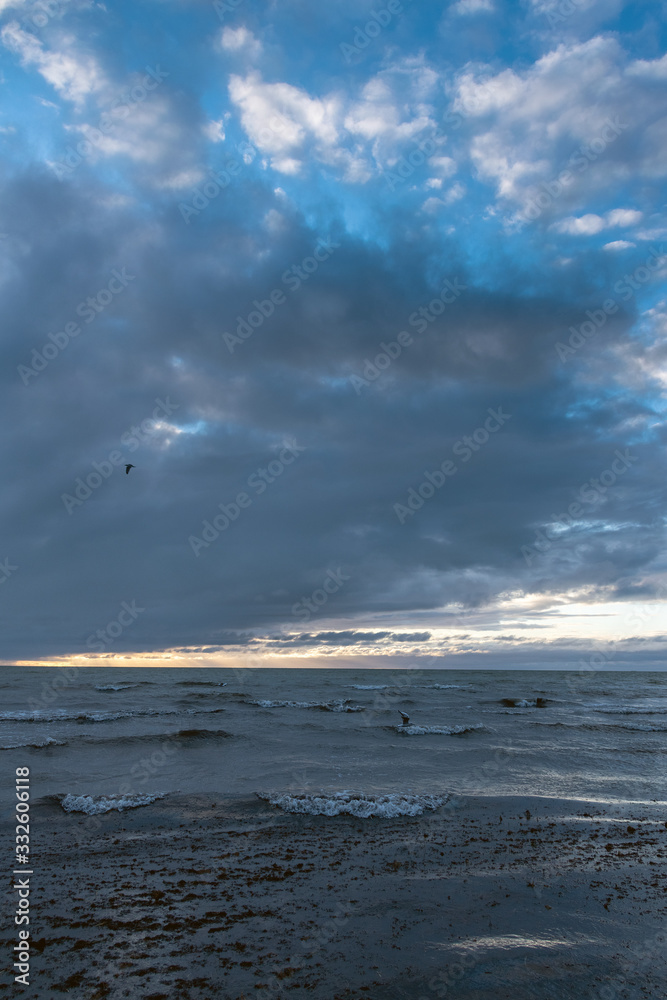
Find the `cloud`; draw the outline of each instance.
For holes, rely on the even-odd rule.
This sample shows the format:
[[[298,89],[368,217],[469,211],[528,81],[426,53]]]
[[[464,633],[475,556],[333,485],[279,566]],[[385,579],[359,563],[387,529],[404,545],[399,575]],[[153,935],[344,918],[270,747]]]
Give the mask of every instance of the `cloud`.
[[[607,251],[622,251],[630,248],[634,248],[636,244],[632,242],[624,240],[618,240],[607,243],[602,248]]]
[[[621,227],[627,227],[638,224],[643,217],[643,213],[639,211],[630,209],[615,209],[606,213],[604,218],[591,212],[579,218],[573,217],[566,218],[551,226],[556,232],[573,235],[594,235],[608,228]]]
[[[262,46],[258,39],[245,26],[241,26],[234,28],[228,26],[223,29],[221,34],[220,43],[222,49],[227,52],[234,52],[241,53],[250,60],[257,61],[261,58],[262,52]]]
[[[82,105],[89,96],[100,93],[108,85],[106,77],[97,60],[92,56],[77,50],[76,41],[73,36],[64,36],[59,51],[52,51],[45,48],[42,42],[33,35],[23,30],[17,22],[11,22],[3,28],[0,36],[4,45],[19,56],[24,67],[35,66],[40,74],[62,97],[78,106]]]
[[[493,0],[459,0],[450,7],[452,13],[462,16],[468,16],[480,13],[493,11],[495,7]]]
[[[646,630],[619,624],[614,611],[656,594],[664,574],[665,303],[655,301],[665,263],[626,298],[623,283],[667,237],[663,195],[665,124],[649,35],[612,20],[602,37],[569,21],[564,42],[529,19],[508,25],[494,15],[440,35],[442,11],[400,20],[352,66],[344,65],[335,44],[359,18],[359,5],[273,4],[270,43],[250,65],[256,19],[201,44],[168,47],[167,77],[144,98],[126,102],[144,74],[124,67],[122,25],[82,6],[36,38],[15,24],[7,35],[17,100],[1,118],[7,159],[0,176],[3,336],[0,345],[0,462],[11,471],[0,498],[7,558],[18,567],[2,586],[3,656],[88,656],[91,638],[118,619],[122,603],[136,601],[142,613],[101,655],[219,655],[335,662],[370,656],[374,665],[411,661],[414,649],[452,651],[478,664],[566,662],[601,629],[613,627],[634,637]],[[95,128],[117,99],[129,107],[70,174],[48,169]],[[343,581],[302,635],[294,607],[336,573]],[[539,191],[549,204],[532,225],[510,235],[504,221]],[[193,9],[164,4],[165,37],[192,39]],[[207,179],[233,158],[240,167],[219,192]],[[560,192],[555,182],[575,154],[585,162]],[[39,104],[47,72],[61,115]],[[291,465],[278,462],[286,440],[304,449]],[[153,427],[156,400],[170,400],[176,409]],[[496,434],[484,428],[498,408],[510,416]],[[117,451],[136,466],[129,478],[108,457]],[[573,332],[578,349],[563,361],[557,349]],[[62,498],[77,491],[88,496],[69,512]],[[115,272],[133,276],[109,299]],[[609,295],[619,307],[600,321],[601,304]],[[575,605],[604,617],[564,617]],[[197,204],[187,225],[178,204]],[[209,539],[195,557],[190,537]],[[385,174],[405,174],[392,191]],[[239,332],[233,352],[222,335]],[[632,456],[620,475],[618,453]],[[443,462],[457,469],[442,482]]]
[[[581,198],[604,183],[608,188],[620,187],[626,177],[628,156],[639,172],[651,177],[667,169],[659,166],[659,156],[666,150],[664,128],[655,120],[659,107],[659,96],[637,73],[629,72],[627,57],[616,38],[598,35],[585,42],[562,43],[522,71],[509,68],[493,73],[489,67],[464,68],[456,80],[453,109],[464,117],[466,132],[470,134],[470,155],[481,179],[494,185],[499,200],[526,204],[541,180],[550,181],[569,167],[575,177],[565,199]]]

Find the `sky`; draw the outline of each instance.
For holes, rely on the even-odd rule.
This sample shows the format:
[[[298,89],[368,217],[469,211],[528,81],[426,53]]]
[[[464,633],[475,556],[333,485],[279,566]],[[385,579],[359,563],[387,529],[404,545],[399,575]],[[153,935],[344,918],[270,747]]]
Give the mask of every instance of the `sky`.
[[[662,0],[461,0],[457,2],[262,0],[99,2],[76,0],[0,0],[0,268],[1,324],[0,659],[5,663],[120,665],[664,668],[667,580],[664,542],[667,349],[667,115],[667,4]]]

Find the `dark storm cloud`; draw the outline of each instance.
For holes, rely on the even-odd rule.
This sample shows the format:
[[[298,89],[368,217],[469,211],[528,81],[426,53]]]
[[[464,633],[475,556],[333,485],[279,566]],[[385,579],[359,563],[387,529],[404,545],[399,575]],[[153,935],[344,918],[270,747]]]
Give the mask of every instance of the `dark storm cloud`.
[[[30,627],[32,654],[87,652],[101,640],[105,651],[222,642],[229,630],[289,621],[291,606],[339,566],[351,579],[327,602],[327,615],[427,607],[450,601],[477,606],[518,585],[545,591],[637,580],[660,550],[661,481],[650,433],[637,440],[624,429],[634,418],[650,419],[650,408],[630,391],[618,393],[612,405],[600,376],[594,398],[582,399],[570,369],[560,363],[553,345],[580,313],[554,290],[553,298],[529,299],[520,284],[499,294],[478,288],[451,246],[441,277],[461,275],[467,287],[456,303],[421,336],[405,322],[420,304],[432,301],[441,280],[405,282],[416,251],[426,270],[436,247],[401,248],[383,256],[331,226],[340,247],[301,288],[290,294],[280,275],[309,255],[320,236],[293,213],[265,263],[256,259],[262,224],[249,225],[231,199],[195,237],[173,209],[149,224],[134,206],[104,208],[98,185],[67,185],[36,171],[6,183],[5,249],[13,245],[14,278],[6,297],[7,336],[3,343],[4,467],[12,470],[2,498],[7,554],[19,567],[2,589],[8,655],[19,655]],[[564,530],[541,551],[535,533],[574,502],[584,484],[604,472],[629,441],[633,462],[612,486],[581,507],[587,523]],[[291,297],[231,355],[220,335],[279,286]],[[348,378],[403,329],[413,330],[414,343],[360,393]],[[17,369],[69,322],[78,320],[82,330],[25,385]],[[394,511],[447,459],[457,472],[402,523]],[[195,556],[188,541],[242,492],[252,501]],[[87,325],[76,310],[124,268],[131,279]],[[615,374],[609,347],[626,336],[628,319],[621,314],[606,331],[604,345],[586,344],[607,380]],[[113,641],[90,639],[120,615],[121,603],[134,599],[143,610]],[[305,450],[277,476],[257,479],[291,439]],[[100,467],[107,472],[114,452],[137,466],[128,478],[117,465],[94,489],[75,486]],[[464,445],[499,407],[510,419],[483,444]],[[239,191],[270,208],[273,196],[254,182],[241,181]],[[521,546],[535,549],[527,562]]]

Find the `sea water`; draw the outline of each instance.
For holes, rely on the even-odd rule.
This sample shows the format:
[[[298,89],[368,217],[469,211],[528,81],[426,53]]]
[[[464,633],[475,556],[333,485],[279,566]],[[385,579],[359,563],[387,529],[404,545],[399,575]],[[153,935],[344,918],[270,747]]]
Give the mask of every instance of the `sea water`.
[[[319,669],[164,669],[0,667],[0,754],[8,779],[2,783],[3,807],[11,805],[14,767],[29,766],[32,798],[56,796],[64,810],[87,813],[144,806],[170,794],[211,793],[247,799],[258,796],[285,811],[331,815],[385,816],[416,815],[438,808],[450,795],[540,795],[588,801],[653,803],[667,801],[667,675],[656,672],[596,672]]]

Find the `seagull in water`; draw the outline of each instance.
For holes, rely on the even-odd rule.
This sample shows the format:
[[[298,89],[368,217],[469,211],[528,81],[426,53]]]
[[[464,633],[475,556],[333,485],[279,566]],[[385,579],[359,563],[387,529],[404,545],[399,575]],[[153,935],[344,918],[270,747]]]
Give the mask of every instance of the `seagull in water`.
[[[130,463],[131,464],[126,464],[125,467],[126,475],[129,474],[130,469],[135,468],[135,466],[134,465]]]
[[[399,714],[401,715],[402,721],[402,725],[407,725],[409,722],[409,716],[399,710]]]

